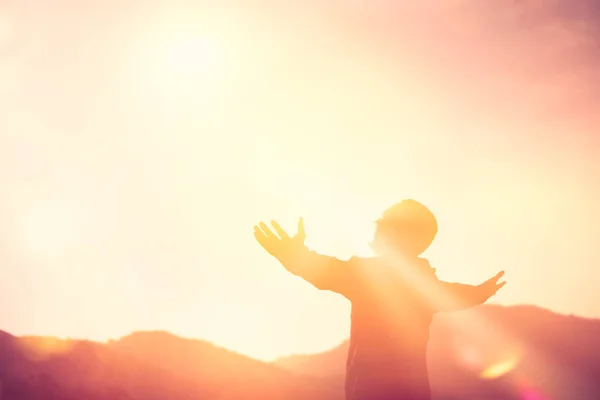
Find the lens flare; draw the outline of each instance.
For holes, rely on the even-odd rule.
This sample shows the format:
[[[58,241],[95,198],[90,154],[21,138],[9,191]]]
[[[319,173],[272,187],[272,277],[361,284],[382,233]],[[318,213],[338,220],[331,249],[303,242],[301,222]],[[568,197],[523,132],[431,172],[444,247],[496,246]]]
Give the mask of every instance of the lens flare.
[[[515,369],[519,362],[520,359],[521,358],[515,355],[508,359],[501,361],[495,363],[489,366],[482,371],[481,376],[484,379],[495,379],[505,375]]]

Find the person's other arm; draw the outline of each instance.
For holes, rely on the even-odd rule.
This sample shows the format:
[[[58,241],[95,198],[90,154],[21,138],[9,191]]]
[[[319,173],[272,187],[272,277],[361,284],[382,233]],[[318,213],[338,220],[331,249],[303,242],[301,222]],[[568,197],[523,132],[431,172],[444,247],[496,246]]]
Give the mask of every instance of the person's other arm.
[[[506,282],[497,283],[498,281],[505,273],[501,272],[492,278],[479,285],[471,285],[458,283],[440,282],[442,293],[440,301],[439,311],[455,311],[470,308],[485,303],[491,297],[496,294],[497,291],[504,286]]]

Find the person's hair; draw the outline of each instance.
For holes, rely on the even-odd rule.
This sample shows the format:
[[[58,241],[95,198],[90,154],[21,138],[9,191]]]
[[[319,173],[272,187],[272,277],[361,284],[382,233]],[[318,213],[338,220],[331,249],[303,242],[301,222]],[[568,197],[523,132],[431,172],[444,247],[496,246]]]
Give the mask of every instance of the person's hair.
[[[408,199],[400,202],[387,209],[376,223],[376,230],[374,240],[372,244],[373,249],[377,252],[383,252],[386,246],[391,246],[401,251],[408,252],[412,255],[418,256],[426,250],[432,242],[437,234],[438,228],[437,220],[433,214],[426,206],[412,199]]]

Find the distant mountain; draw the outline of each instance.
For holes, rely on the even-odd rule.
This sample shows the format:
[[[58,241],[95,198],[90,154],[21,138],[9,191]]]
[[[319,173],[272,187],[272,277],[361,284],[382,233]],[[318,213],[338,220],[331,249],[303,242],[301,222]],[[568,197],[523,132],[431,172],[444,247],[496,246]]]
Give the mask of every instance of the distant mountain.
[[[320,383],[320,379],[298,376],[272,364],[259,361],[216,346],[208,342],[181,338],[165,332],[139,332],[110,343],[111,348],[154,366],[160,366],[182,378],[191,381],[205,388],[211,388],[210,398],[215,400],[260,398],[265,400],[274,399],[292,399],[320,398],[334,400],[342,395]]]
[[[1,331],[0,336],[0,399],[5,400],[202,400],[264,399],[268,400],[301,399],[339,399],[343,394],[319,383],[319,379],[299,377],[270,364],[260,362],[201,341],[182,339],[167,333],[157,332],[136,333],[108,344],[39,337],[16,337]]]
[[[293,400],[298,399],[343,400],[343,381],[348,343],[321,354],[285,357],[271,364],[258,361],[199,340],[184,339],[165,332],[138,332],[107,344],[42,337],[16,337],[0,331],[0,400]],[[527,306],[512,307],[482,306],[469,311],[435,317],[429,351],[431,381],[436,400],[594,400],[600,398],[600,321],[556,314],[543,309]]]
[[[436,400],[460,399],[464,400],[481,398],[504,400],[530,399],[541,400],[585,400],[600,399],[600,320],[561,315],[540,308],[529,306],[501,307],[489,305],[458,313],[441,315],[434,320],[429,350],[430,379]],[[338,387],[343,380],[348,341],[328,352],[312,355],[299,355],[281,358],[275,364],[296,373],[327,378]]]

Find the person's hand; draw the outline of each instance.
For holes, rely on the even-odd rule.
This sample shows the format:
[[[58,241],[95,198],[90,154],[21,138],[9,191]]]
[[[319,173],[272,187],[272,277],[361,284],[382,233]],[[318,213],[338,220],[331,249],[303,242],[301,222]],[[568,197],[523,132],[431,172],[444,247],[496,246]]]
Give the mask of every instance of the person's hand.
[[[271,230],[266,223],[262,222],[254,226],[254,236],[261,246],[270,254],[279,259],[286,257],[287,255],[291,255],[301,248],[303,248],[306,237],[304,227],[303,218],[300,218],[298,222],[298,232],[291,238],[275,220],[270,222],[276,233]]]
[[[504,275],[504,271],[501,271],[493,277],[482,283],[479,287],[482,291],[487,299],[491,297],[496,294],[499,289],[503,287],[506,283],[506,281],[498,282],[500,278]]]

